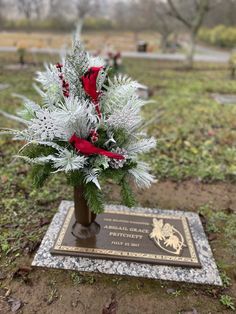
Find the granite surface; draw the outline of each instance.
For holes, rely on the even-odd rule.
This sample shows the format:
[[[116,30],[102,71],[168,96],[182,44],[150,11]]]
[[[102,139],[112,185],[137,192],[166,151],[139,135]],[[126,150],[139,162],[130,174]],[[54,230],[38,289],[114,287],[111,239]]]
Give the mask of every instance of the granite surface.
[[[198,214],[191,212],[142,208],[137,208],[129,209],[123,206],[115,205],[107,205],[108,210],[138,212],[179,215],[180,213],[188,218],[191,231],[200,260],[203,268],[196,268],[156,265],[146,264],[133,262],[115,261],[80,257],[58,256],[51,256],[50,250],[53,246],[68,210],[74,203],[67,201],[63,201],[60,205],[58,213],[56,213],[33,261],[32,266],[63,269],[80,271],[93,272],[108,274],[123,275],[149,278],[184,282],[193,283],[215,285],[223,285],[213,256],[213,255],[204,231]]]
[[[230,104],[235,105],[236,103],[236,95],[232,94],[219,94],[213,93],[212,96],[214,100],[218,103],[222,105],[232,105]]]

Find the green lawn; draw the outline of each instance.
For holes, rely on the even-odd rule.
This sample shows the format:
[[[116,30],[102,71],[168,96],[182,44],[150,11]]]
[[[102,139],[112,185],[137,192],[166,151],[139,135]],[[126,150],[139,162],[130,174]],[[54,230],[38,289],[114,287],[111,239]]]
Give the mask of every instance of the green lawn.
[[[236,93],[236,81],[229,80],[229,74],[227,69],[220,68],[216,71],[214,66],[207,65],[207,70],[202,71],[198,70],[192,71],[174,71],[170,69],[163,69],[163,65],[160,65],[158,61],[140,61],[130,60],[126,62],[126,68],[128,73],[150,87],[154,90],[154,99],[156,103],[146,106],[144,111],[148,121],[154,116],[159,116],[149,127],[149,133],[158,138],[158,148],[149,155],[153,170],[160,179],[170,178],[174,180],[180,180],[194,177],[205,181],[224,180],[230,180],[234,181],[236,177],[236,105],[221,105],[215,102],[211,97],[211,93]],[[202,64],[201,69],[206,65]]]

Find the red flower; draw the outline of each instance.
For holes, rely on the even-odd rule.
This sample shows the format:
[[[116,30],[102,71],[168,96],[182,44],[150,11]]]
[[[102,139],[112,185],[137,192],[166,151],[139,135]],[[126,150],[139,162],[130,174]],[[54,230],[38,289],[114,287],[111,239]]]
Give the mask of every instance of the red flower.
[[[91,97],[92,100],[95,105],[97,113],[98,113],[99,117],[101,117],[101,113],[99,108],[98,101],[99,97],[101,93],[100,91],[97,91],[97,79],[99,72],[103,67],[91,67],[86,73],[85,75],[81,77],[81,82],[82,80],[83,87],[87,95]]]

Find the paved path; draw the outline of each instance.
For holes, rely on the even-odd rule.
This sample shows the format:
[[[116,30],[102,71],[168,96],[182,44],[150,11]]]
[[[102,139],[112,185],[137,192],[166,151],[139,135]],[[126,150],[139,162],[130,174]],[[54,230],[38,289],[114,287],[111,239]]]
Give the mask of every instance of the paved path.
[[[160,53],[146,53],[128,52],[124,52],[121,54],[125,57],[141,58],[158,60],[177,61],[182,61],[186,60],[186,55],[185,55],[181,53],[171,53],[173,54],[168,53],[164,54]],[[196,53],[194,57],[194,61],[206,62],[227,63],[229,60],[229,55],[216,55],[214,54],[208,55]]]
[[[230,54],[226,52],[220,52],[213,49],[198,46],[196,51],[200,51],[203,53],[196,53],[194,57],[194,61],[206,62],[227,63],[229,60]],[[160,53],[152,53],[128,52],[122,52],[123,57],[136,58],[148,59],[152,60],[183,61],[187,58],[183,53],[168,53],[164,54]],[[31,48],[29,52],[36,53],[59,54],[63,51],[61,49],[47,48]],[[18,49],[15,47],[0,47],[0,52],[14,52]]]
[[[224,51],[221,50],[216,48],[217,47],[210,47],[204,46],[197,44],[196,47],[196,52],[198,53],[212,55],[220,56],[224,56],[228,57],[230,56],[230,52]]]

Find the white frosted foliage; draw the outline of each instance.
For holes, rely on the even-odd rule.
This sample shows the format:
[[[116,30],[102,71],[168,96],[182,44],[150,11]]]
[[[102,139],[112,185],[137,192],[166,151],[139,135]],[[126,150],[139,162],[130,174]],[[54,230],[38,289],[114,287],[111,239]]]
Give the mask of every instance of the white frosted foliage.
[[[0,113],[6,117],[14,120],[24,126],[20,130],[12,129],[0,129],[0,134],[11,134],[15,139],[25,141],[18,157],[29,163],[42,165],[49,164],[50,167],[44,167],[55,172],[64,172],[68,175],[76,173],[84,183],[100,188],[102,174],[106,178],[117,174],[121,181],[127,180],[126,176],[132,176],[139,187],[149,187],[155,178],[149,173],[149,168],[147,164],[139,161],[139,154],[145,153],[156,146],[155,138],[147,138],[141,130],[142,124],[141,110],[145,102],[138,98],[136,94],[138,83],[125,75],[117,75],[112,79],[108,77],[109,69],[104,67],[105,62],[99,57],[90,56],[88,52],[84,51],[82,46],[79,42],[75,42],[70,53],[66,55],[60,63],[45,65],[45,71],[37,72],[35,88],[41,98],[41,102],[38,104],[23,96],[17,95],[24,101],[24,108],[17,116],[1,111]],[[39,151],[35,158],[30,158],[31,154],[26,151],[31,148]]]

